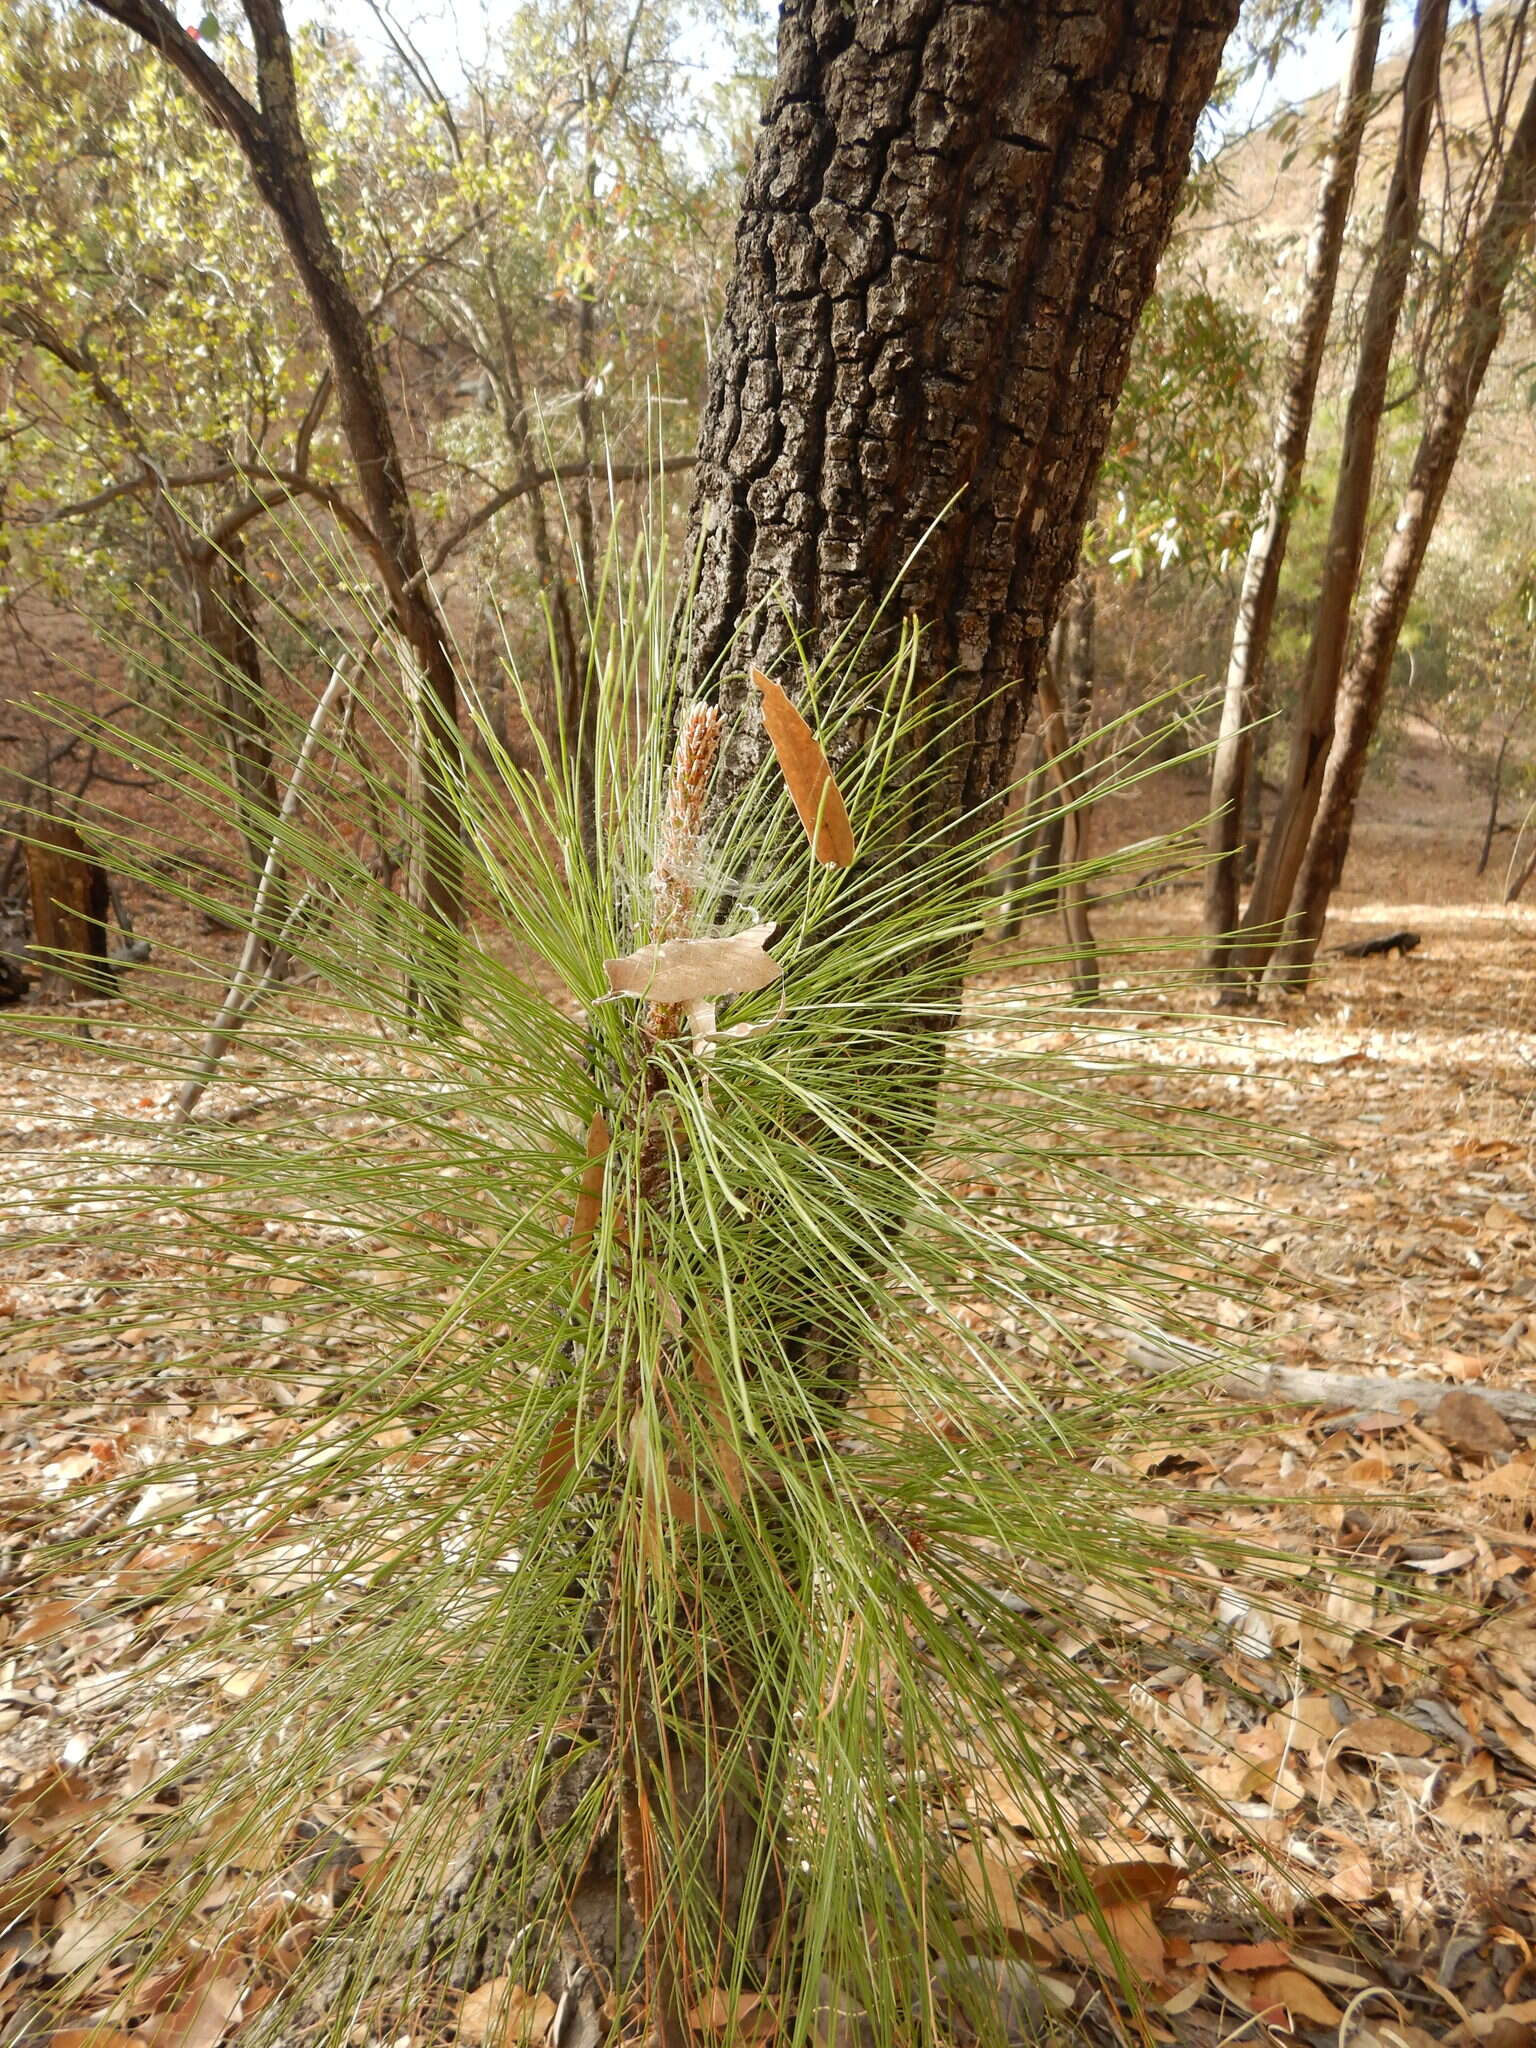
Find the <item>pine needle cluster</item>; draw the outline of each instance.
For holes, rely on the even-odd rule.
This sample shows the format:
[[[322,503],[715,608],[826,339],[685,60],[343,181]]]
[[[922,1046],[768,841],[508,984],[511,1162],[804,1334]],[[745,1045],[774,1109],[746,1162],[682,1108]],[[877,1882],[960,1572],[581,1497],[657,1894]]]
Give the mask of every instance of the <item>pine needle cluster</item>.
[[[916,2043],[1003,2039],[1011,2023],[992,1962],[1030,1968],[1029,1913],[1077,1914],[1108,1981],[1135,1990],[1114,1942],[1105,1851],[1131,1824],[1148,1860],[1200,1856],[1192,1787],[1126,1709],[1122,1650],[1150,1611],[1206,1634],[1212,1575],[1265,1573],[1201,1505],[1128,1482],[1125,1452],[1171,1434],[1167,1384],[1131,1390],[1105,1367],[1121,1335],[1194,1336],[1201,1290],[1228,1292],[1221,1256],[1179,1209],[1178,1182],[1252,1133],[1150,1109],[1128,1088],[1136,1042],[1111,1016],[1066,1035],[1042,964],[993,956],[962,998],[958,974],[987,919],[985,871],[1030,821],[992,815],[908,834],[916,784],[962,737],[915,687],[915,645],[780,678],[833,756],[857,855],[820,861],[773,749],[727,807],[712,792],[731,718],[670,697],[677,622],[663,565],[643,552],[591,602],[588,736],[543,737],[530,693],[508,676],[522,758],[482,705],[451,777],[473,915],[455,949],[362,850],[433,826],[401,804],[399,761],[422,744],[384,635],[336,681],[323,719],[296,686],[277,752],[301,785],[267,820],[270,883],[242,907],[194,874],[181,895],[243,925],[246,950],[222,1009],[193,957],[97,1022],[94,1054],[147,1080],[150,1100],[53,1186],[35,1241],[66,1226],[125,1275],[95,1326],[136,1340],[106,1352],[97,1398],[163,1417],[137,1465],[70,1489],[28,1547],[26,1575],[126,1624],[134,1648],[90,1766],[104,1801],[85,1829],[38,1842],[101,1927],[38,1996],[54,2018],[121,2028],[147,1983],[177,1971],[179,2010],[218,1987],[238,2039],[281,2043],[655,2040]],[[196,811],[227,826],[234,804],[186,648],[191,685],[158,684],[159,724],[118,736]],[[710,955],[685,992],[621,993],[614,967],[682,945]],[[133,826],[99,809],[89,836],[118,874],[145,871]],[[189,1383],[220,1413],[256,1398],[269,1428],[180,1428]],[[260,1067],[265,1115],[230,1121],[231,1044]],[[453,977],[458,1030],[422,1030],[422,973]],[[1003,1896],[982,1847],[1005,1835],[1035,1886]],[[141,1770],[144,1725],[169,1706],[179,1729]],[[256,1680],[237,1698],[209,1686],[232,1658]],[[228,1027],[212,1061],[192,1018],[220,1011]],[[844,760],[835,739],[854,714],[864,742]]]

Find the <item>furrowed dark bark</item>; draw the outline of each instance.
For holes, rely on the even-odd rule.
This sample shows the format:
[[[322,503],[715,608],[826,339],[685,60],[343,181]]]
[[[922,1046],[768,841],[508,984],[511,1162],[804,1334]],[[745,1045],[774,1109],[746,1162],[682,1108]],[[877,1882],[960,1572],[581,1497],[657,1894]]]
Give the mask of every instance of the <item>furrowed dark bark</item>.
[[[1400,634],[1482,383],[1503,330],[1507,289],[1536,214],[1536,90],[1533,86],[1508,145],[1492,200],[1465,263],[1465,283],[1453,331],[1394,530],[1359,630],[1357,646],[1341,691],[1339,718],[1312,830],[1296,886],[1287,939],[1274,955],[1267,978],[1288,989],[1305,988],[1324,928],[1329,902],[1342,873],[1371,742],[1377,729]]]
[[[1002,791],[1077,551],[1135,329],[1165,243],[1195,131],[1235,10],[1230,0],[1143,0],[1070,11],[1056,0],[960,5],[937,0],[859,0],[833,9],[794,0],[783,11],[777,84],[749,180],[701,437],[692,516],[701,565],[685,674],[697,689],[712,675],[727,707],[743,706],[748,658],[799,684],[781,604],[817,659],[889,599],[889,623],[913,613],[923,629],[922,682],[965,713],[965,741],[931,805],[956,817]],[[760,740],[751,714],[739,722],[734,772],[743,775]]]
[[[1246,794],[1252,771],[1253,732],[1294,508],[1302,476],[1371,93],[1386,0],[1355,0],[1348,68],[1339,90],[1330,145],[1324,163],[1283,394],[1276,422],[1270,471],[1261,519],[1252,537],[1239,598],[1212,778],[1204,893],[1204,919],[1211,979],[1225,992],[1233,982],[1227,964],[1238,921]]]

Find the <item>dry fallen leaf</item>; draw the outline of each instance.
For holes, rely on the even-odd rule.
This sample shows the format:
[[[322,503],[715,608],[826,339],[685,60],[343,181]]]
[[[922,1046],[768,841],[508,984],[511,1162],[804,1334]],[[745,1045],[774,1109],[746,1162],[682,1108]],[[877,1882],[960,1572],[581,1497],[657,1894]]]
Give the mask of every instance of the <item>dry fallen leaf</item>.
[[[14,1649],[48,1640],[80,1624],[81,1614],[79,1603],[68,1599],[51,1599],[39,1602],[31,1609],[28,1619],[10,1640],[10,1647]]]
[[[466,1996],[459,2011],[456,2040],[483,2048],[529,2048],[545,2039],[558,2008],[546,1994],[532,1992],[504,1975],[488,1982]]]
[[[183,2003],[146,2021],[135,2037],[137,2041],[153,2043],[153,2048],[213,2048],[222,2038],[243,1996],[245,1986],[242,1979],[209,1973],[197,1981]]]
[[[1338,2028],[1343,2018],[1341,2011],[1316,1983],[1294,1968],[1281,1968],[1257,1973],[1246,1980],[1245,1987],[1254,2012],[1269,2014],[1278,2006],[1312,2025]]]
[[[1291,1958],[1288,1951],[1273,1939],[1257,1943],[1239,1944],[1227,1948],[1221,1959],[1223,1969],[1252,1972],[1289,1967]]]
[[[764,1993],[753,1991],[733,1991],[717,1986],[696,2003],[686,2015],[688,2027],[701,2032],[723,2032],[730,2028],[739,2028],[762,2008]]]
[[[1420,1729],[1390,1716],[1365,1716],[1351,1723],[1340,1732],[1335,1745],[1340,1752],[1353,1752],[1368,1756],[1394,1756],[1416,1758],[1428,1755],[1435,1745],[1432,1737]]]
[[[806,722],[778,684],[755,666],[750,669],[751,680],[761,694],[764,725],[774,749],[782,773],[816,859],[824,864],[847,868],[855,856],[855,841],[846,808],[822,747]]]
[[[1019,1867],[1011,1865],[1000,1855],[981,1845],[966,1843],[957,1851],[951,1866],[963,1904],[976,1923],[976,1931],[983,1934],[989,1926],[1040,1940],[1044,1937],[1044,1920],[1020,1899],[1017,1889]]]
[[[641,996],[658,1003],[700,1003],[727,995],[752,992],[770,985],[783,971],[765,949],[776,927],[766,922],[734,934],[667,942],[639,949],[630,955],[604,961],[611,992],[617,995]]]
[[[137,1909],[123,1899],[95,1898],[78,1906],[58,1925],[48,1952],[48,1972],[62,1977],[92,1965],[103,1966],[138,1918]]]
[[[1454,1449],[1480,1455],[1516,1449],[1519,1440],[1506,1420],[1485,1397],[1469,1391],[1457,1389],[1447,1393],[1426,1418],[1426,1426],[1442,1442]]]
[[[1162,1983],[1166,1972],[1166,1950],[1150,1901],[1143,1899],[1109,1906],[1099,1915],[1080,1914],[1049,1928],[1048,1938],[1062,1954],[1113,1976],[1122,1967],[1143,1984]]]
[[[1184,1874],[1178,1867],[1165,1861],[1137,1861],[1113,1862],[1092,1868],[1086,1874],[1095,1899],[1105,1907],[1148,1901],[1159,1906],[1165,1904],[1178,1890]]]

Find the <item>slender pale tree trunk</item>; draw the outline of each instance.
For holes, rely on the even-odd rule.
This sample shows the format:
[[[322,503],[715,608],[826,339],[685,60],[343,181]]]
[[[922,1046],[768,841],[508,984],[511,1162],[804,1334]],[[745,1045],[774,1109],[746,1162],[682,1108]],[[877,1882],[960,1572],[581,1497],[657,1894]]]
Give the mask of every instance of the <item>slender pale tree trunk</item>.
[[[1518,870],[1513,871],[1507,883],[1503,900],[1507,904],[1512,904],[1518,901],[1533,874],[1536,874],[1536,847],[1533,847],[1530,853]]]
[[[1502,791],[1503,772],[1512,732],[1507,730],[1501,738],[1491,778],[1490,802],[1475,873],[1480,876],[1485,873],[1491,855],[1493,840],[1497,831]]]
[[[1226,954],[1226,988],[1252,990],[1270,956],[1287,910],[1319,802],[1367,534],[1375,460],[1395,337],[1419,229],[1423,172],[1432,130],[1449,0],[1419,0],[1413,42],[1403,83],[1403,107],[1395,162],[1384,215],[1381,242],[1365,307],[1355,378],[1343,428],[1342,454],[1319,590],[1282,787],[1269,835],[1262,846],[1239,942]]]
[[[1051,637],[1050,656],[1042,677],[1050,676],[1057,713],[1042,713],[1025,799],[1025,814],[1043,811],[1038,824],[1024,835],[1013,864],[1004,936],[1017,936],[1025,906],[1034,914],[1053,909],[1064,900],[1059,874],[1084,854],[1087,814],[1082,808],[1069,820],[1074,781],[1081,768],[1069,766],[1068,757],[1086,727],[1093,694],[1095,595],[1090,574],[1084,569],[1073,581]],[[1086,928],[1086,891],[1079,888],[1081,928]]]
[[[1019,937],[1027,905],[1026,892],[1034,862],[1054,814],[1046,813],[1050,798],[1050,780],[1045,758],[1043,733],[1037,732],[1029,750],[1029,767],[1024,779],[1020,801],[1021,831],[1014,851],[1004,871],[1002,890],[1003,912],[998,935],[1007,941]]]
[[[1482,383],[1503,329],[1507,289],[1536,214],[1536,88],[1534,84],[1508,146],[1491,203],[1467,257],[1454,329],[1420,440],[1398,517],[1361,624],[1356,649],[1341,692],[1339,717],[1315,819],[1296,886],[1290,933],[1271,963],[1270,978],[1283,987],[1306,986],[1333,891],[1341,876],[1369,748],[1377,727],[1402,627]]]
[[[1235,988],[1228,964],[1238,921],[1246,790],[1252,771],[1253,724],[1262,692],[1265,664],[1295,502],[1301,481],[1374,76],[1386,0],[1355,0],[1348,66],[1339,91],[1330,143],[1323,167],[1261,517],[1250,544],[1235,621],[1217,747],[1213,762],[1204,908],[1209,967],[1216,986],[1225,993]]]
[[[1080,799],[1081,759],[1073,760],[1072,749],[1081,736],[1086,717],[1086,698],[1078,696],[1076,724],[1057,682],[1057,673],[1043,672],[1038,683],[1044,758],[1060,810],[1059,878],[1057,887],[1068,948],[1074,999],[1081,1002],[1096,1002],[1100,991],[1098,956],[1090,918],[1086,879],[1073,871],[1087,856],[1091,808]],[[1073,666],[1071,653],[1067,650],[1058,670],[1070,680]]]
[[[1264,827],[1262,794],[1268,735],[1264,723],[1270,708],[1268,682],[1261,687],[1253,708],[1254,738],[1243,790],[1241,843],[1239,849],[1240,875],[1244,884],[1250,884],[1255,870]]]

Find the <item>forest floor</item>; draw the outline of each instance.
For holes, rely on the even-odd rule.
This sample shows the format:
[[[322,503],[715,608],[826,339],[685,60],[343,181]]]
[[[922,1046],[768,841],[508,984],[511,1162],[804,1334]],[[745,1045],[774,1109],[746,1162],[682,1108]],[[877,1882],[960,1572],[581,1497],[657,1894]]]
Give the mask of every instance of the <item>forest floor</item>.
[[[1139,1033],[1148,1099],[1213,1106],[1316,1141],[1318,1150],[1277,1162],[1212,1162],[1200,1195],[1250,1281],[1224,1320],[1257,1351],[1282,1365],[1380,1377],[1373,1400],[1260,1406],[1216,1395],[1176,1474],[1185,1489],[1261,1496],[1248,1529],[1298,1560],[1351,1549],[1382,1581],[1378,1591],[1340,1576],[1322,1590],[1330,1631],[1229,1593],[1215,1601],[1210,1669],[1151,1654],[1126,1699],[1242,1821],[1225,1833],[1224,1869],[1266,1903],[1270,1922],[1197,1877],[1108,1893],[1111,1921],[1147,1997],[1135,2021],[1095,1977],[1093,1950],[1028,1911],[1024,1851],[1001,1828],[977,1845],[1020,1891],[1020,1929],[1060,1995],[1100,2037],[1200,2043],[1292,2039],[1411,2048],[1438,2041],[1536,2045],[1536,1430],[1504,1419],[1496,1395],[1536,1387],[1536,907],[1502,907],[1495,877],[1473,877],[1473,808],[1431,789],[1421,825],[1411,784],[1360,835],[1329,943],[1409,927],[1422,939],[1411,958],[1326,959],[1310,997],[1168,1035]],[[0,1978],[0,2039],[35,1973],[80,1949],[68,1890],[27,1884],[34,1849],[91,1824],[100,1791],[147,1779],[177,1734],[163,1714],[128,1752],[106,1741],[97,1708],[127,1650],[120,1624],[92,1619],[88,1587],[31,1589],[13,1577],[0,1626]],[[20,1559],[37,1516],[123,1457],[143,1419],[93,1402],[94,1331],[38,1349],[22,1318],[90,1306],[111,1280],[64,1234],[46,1256],[0,1257],[0,1371],[0,1534]],[[7,1050],[1,1139],[21,1171],[93,1145],[93,1117],[158,1100],[132,1068],[81,1064],[73,1101],[58,1057],[33,1067],[22,1044]],[[93,2048],[205,2048],[241,2026],[240,1985],[229,1977],[197,2026],[178,2020],[186,1976],[148,1987],[162,2005],[74,2039]],[[1184,888],[1105,911],[1105,936],[1146,939],[1195,929],[1199,891]],[[1124,1866],[1154,1865],[1171,1846],[1150,1822],[1125,1813],[1098,1853]],[[184,1429],[214,1444],[262,1419],[209,1401],[184,1400]],[[236,1660],[207,1676],[212,1711],[258,1682]],[[236,1072],[218,1085],[228,1100],[260,1096],[260,1075]],[[1402,1400],[1405,1379],[1434,1381],[1450,1399]],[[459,2039],[483,2041],[467,2006]],[[387,1831],[387,1786],[374,1825]]]

